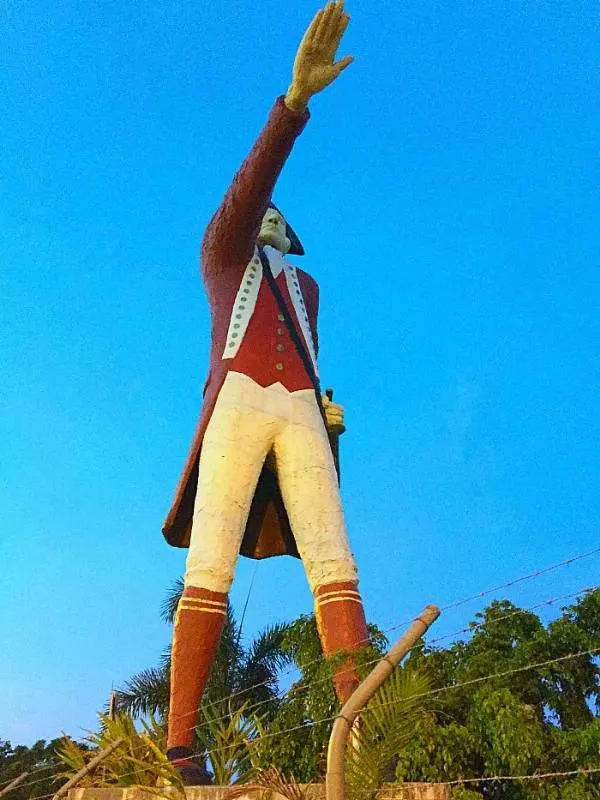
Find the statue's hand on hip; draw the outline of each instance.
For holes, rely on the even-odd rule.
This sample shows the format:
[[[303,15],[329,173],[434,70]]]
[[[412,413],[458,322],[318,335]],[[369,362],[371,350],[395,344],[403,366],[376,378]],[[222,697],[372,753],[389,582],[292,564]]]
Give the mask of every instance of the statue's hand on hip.
[[[337,50],[350,18],[344,11],[343,0],[332,2],[316,14],[306,31],[298,49],[294,63],[292,81],[285,98],[285,103],[290,109],[300,112],[304,110],[310,98],[333,82],[348,65],[354,60],[352,56],[346,56],[335,62]]]

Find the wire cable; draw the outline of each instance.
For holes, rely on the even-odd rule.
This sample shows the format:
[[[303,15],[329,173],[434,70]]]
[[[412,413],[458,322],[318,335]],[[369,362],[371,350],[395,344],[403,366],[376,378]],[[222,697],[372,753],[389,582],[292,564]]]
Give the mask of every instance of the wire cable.
[[[428,643],[429,647],[458,635],[472,633],[479,628],[530,612],[538,608],[551,605],[559,601],[595,591],[600,587],[599,585],[592,587],[586,587],[574,592],[569,593],[544,600],[524,609],[518,609],[490,620],[484,620],[432,639]],[[197,715],[201,710],[212,708],[221,704],[252,689],[265,686],[266,682],[252,686],[248,689],[233,693],[226,698],[206,704],[202,704],[197,708],[187,713],[191,715]],[[275,700],[280,700],[284,699],[289,690],[278,693],[270,698],[258,701],[248,706],[245,712],[254,712],[258,709],[270,704]],[[302,692],[306,692],[311,688],[331,681],[331,675],[308,682],[300,688]],[[189,726],[188,730],[208,728],[209,722],[201,722]],[[363,663],[365,667],[377,664],[381,659],[380,655],[378,657]],[[210,722],[219,722],[227,719],[228,715],[224,714],[220,717],[213,718]],[[407,656],[419,646],[417,645],[407,652]],[[325,657],[321,657],[319,662],[326,662]],[[315,665],[316,661],[309,662],[309,665]]]
[[[586,587],[577,591],[547,599],[525,609],[518,609],[505,615],[489,620],[471,624],[456,631],[434,638],[429,642],[429,646],[463,633],[471,633],[478,628],[488,624],[493,623],[534,610],[541,607],[551,605],[556,602],[580,595],[590,593],[598,589],[600,585],[590,587]],[[443,607],[447,609],[457,607],[472,599],[482,597],[500,589],[549,572],[599,552],[600,547],[590,551],[570,558],[546,568],[512,580],[506,583]],[[197,714],[203,708],[211,708],[220,704],[225,700],[229,700],[254,689],[266,686],[270,681],[264,681],[233,693],[226,698],[203,705],[188,714]],[[275,697],[260,701],[249,706],[247,712],[272,702],[275,699],[284,699],[286,692],[280,697]],[[328,675],[327,677],[310,682],[303,687],[303,691],[332,679]],[[54,766],[50,764],[42,766],[30,771],[30,775],[50,769]],[[305,667],[326,661],[324,656],[307,663]],[[25,782],[19,788],[24,788],[46,779],[42,778],[38,780]],[[198,725],[194,724],[188,730],[205,727],[209,724],[205,722]],[[408,622],[399,624],[390,628],[386,632],[396,629],[413,621],[408,619]],[[377,658],[365,663],[365,666],[376,663],[381,659]],[[225,715],[212,721],[222,721],[228,717]],[[288,670],[281,675],[290,674],[292,670]],[[329,721],[331,717],[319,722]],[[456,688],[452,686],[447,688]],[[8,785],[9,781],[4,785]]]
[[[594,656],[600,652],[600,648],[594,648],[589,650],[583,651],[576,653],[570,653],[563,656],[515,668],[492,674],[471,679],[413,695],[403,699],[402,702],[413,699],[419,699],[428,696],[440,694],[445,691],[461,688],[479,683],[488,680],[504,677],[557,663],[563,662],[575,658],[590,655]],[[396,701],[391,701],[378,704],[381,706],[395,705]]]
[[[550,566],[510,580],[504,583],[470,596],[460,599],[441,608],[441,612],[459,607],[475,599],[479,599],[500,590],[554,571],[564,566],[568,566],[578,561],[599,553],[600,547],[566,559]],[[230,699],[268,685],[271,681],[263,681],[232,693],[228,699]],[[384,635],[412,623],[415,618],[410,618],[382,631]],[[304,669],[326,661],[325,656],[321,656],[304,665]],[[431,643],[470,630],[467,628],[431,641]],[[293,666],[280,674],[279,678],[292,674],[297,666]],[[219,704],[223,701],[214,701],[203,705],[207,709]],[[269,698],[254,705],[258,706],[271,702]],[[200,707],[187,713],[191,714],[198,714]],[[373,639],[369,639],[366,644],[371,643]],[[574,596],[574,593],[563,597]],[[546,601],[550,604],[555,601]],[[531,609],[541,606],[535,606]]]
[[[428,647],[461,634],[471,633],[488,624],[492,624],[533,611],[538,608],[549,606],[556,602],[596,591],[600,585],[591,587],[585,587],[573,592],[553,597],[537,603],[524,609],[519,609],[497,617],[492,620],[484,620],[478,623],[473,623],[468,626],[432,639],[428,643]],[[253,711],[270,703],[276,699],[282,700],[288,692],[284,691],[280,695],[266,700],[262,700],[248,706],[246,712]],[[331,681],[331,676],[308,682],[301,690],[306,691],[313,687]],[[240,694],[234,693],[223,700],[201,706],[189,714],[196,714],[204,708],[215,706]],[[56,765],[50,764],[30,770],[29,774],[33,775],[39,772],[51,769]],[[207,727],[209,722],[202,722],[192,725],[188,730]],[[43,779],[30,781],[21,784],[21,788],[41,782]],[[365,667],[377,663],[381,659],[377,658],[364,663]],[[214,718],[211,722],[218,722],[228,719],[227,715]],[[0,784],[0,789],[4,785],[8,785],[9,781],[4,784]],[[264,682],[257,686],[265,686]],[[408,654],[415,648],[411,648]]]
[[[600,653],[600,647],[569,654],[540,662],[532,663],[524,666],[487,675],[408,696],[400,701],[395,701],[378,704],[378,707],[393,705],[413,699],[418,699],[455,689],[480,683],[484,681],[519,673],[549,665],[588,655],[595,655]],[[320,724],[334,721],[340,714],[336,714],[318,720],[308,721],[282,730],[264,734],[249,744],[254,745],[267,739],[281,736],[285,734],[314,727]],[[191,753],[190,758],[197,757],[210,757],[211,753],[226,750],[227,746],[223,748]],[[35,797],[29,800],[45,800],[54,794],[48,794]],[[367,713],[370,709],[366,708],[361,713]],[[125,773],[122,777],[135,773]],[[471,781],[476,779],[463,779]]]
[[[432,781],[427,783],[436,786],[452,786],[477,783],[544,780],[549,779],[570,778],[585,775],[595,774],[600,772],[600,767],[584,767],[572,770],[555,772],[539,773],[520,775],[496,775],[457,779],[449,781]],[[382,790],[378,791],[377,796],[379,800],[387,797],[391,798],[398,797],[398,790]],[[406,782],[409,784],[415,782]]]

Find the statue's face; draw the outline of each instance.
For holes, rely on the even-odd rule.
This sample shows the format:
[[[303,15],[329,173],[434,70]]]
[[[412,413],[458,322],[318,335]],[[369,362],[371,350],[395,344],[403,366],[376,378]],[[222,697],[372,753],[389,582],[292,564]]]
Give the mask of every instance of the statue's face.
[[[286,224],[285,220],[279,212],[273,208],[269,208],[263,218],[258,238],[260,245],[270,245],[278,250],[283,254],[287,253],[291,245],[289,238],[286,235]]]

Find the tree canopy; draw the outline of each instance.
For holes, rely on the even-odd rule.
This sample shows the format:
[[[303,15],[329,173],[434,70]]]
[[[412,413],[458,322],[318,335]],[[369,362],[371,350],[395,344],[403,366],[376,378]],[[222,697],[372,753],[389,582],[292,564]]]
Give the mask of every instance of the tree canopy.
[[[8,797],[12,800],[27,800],[31,798],[54,794],[62,782],[58,777],[64,768],[55,752],[64,739],[58,738],[50,741],[39,740],[29,747],[22,745],[13,746],[9,741],[0,740],[0,791],[12,781],[24,773],[29,773],[20,784],[11,791]]]
[[[541,800],[589,800],[600,797],[600,781],[597,775],[579,775],[568,780],[490,781],[493,775],[534,775],[600,767],[599,670],[600,638],[600,591],[586,593],[576,604],[564,608],[561,616],[545,627],[535,613],[518,608],[508,601],[494,601],[471,622],[471,638],[440,650],[422,645],[410,655],[405,668],[425,667],[436,690],[426,700],[430,712],[420,720],[409,747],[401,753],[395,775],[402,780],[431,781],[481,777],[481,783],[469,785],[470,796],[462,789],[455,795],[519,800],[523,798]]]
[[[392,686],[365,713],[365,729],[374,731],[372,745],[381,741],[389,780],[431,782],[454,781],[453,800],[600,800],[600,773],[585,773],[600,768],[600,590],[589,590],[547,625],[533,611],[520,608],[507,600],[496,600],[474,616],[467,637],[440,648],[421,642],[398,669]],[[331,721],[339,709],[330,678],[336,663],[322,659],[314,618],[310,616],[265,631],[249,644],[245,644],[240,624],[231,609],[218,661],[206,694],[198,731],[198,747],[213,751],[213,766],[224,781],[235,781],[257,767],[273,767],[303,783],[323,780]],[[56,741],[27,748],[0,741],[0,788],[23,771],[49,765],[48,782],[16,789],[10,796],[22,800],[52,792]],[[150,674],[149,684],[136,675],[119,695],[119,705],[141,718],[154,711],[164,716],[168,694],[168,659],[165,655],[162,667]],[[360,654],[360,670],[366,674],[386,648],[385,636],[371,626],[372,646]],[[172,621],[179,585],[167,599],[165,616]],[[535,776],[564,772],[575,775],[542,779]],[[528,780],[502,780],[496,776],[529,776]],[[235,758],[229,757],[227,748],[235,748]],[[377,759],[374,746],[370,758]]]

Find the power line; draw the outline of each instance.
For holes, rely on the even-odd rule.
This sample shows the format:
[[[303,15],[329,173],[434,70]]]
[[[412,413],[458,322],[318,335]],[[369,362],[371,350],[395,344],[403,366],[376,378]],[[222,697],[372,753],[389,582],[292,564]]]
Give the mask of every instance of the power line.
[[[511,579],[504,583],[448,604],[440,609],[442,612],[459,607],[473,600],[482,598],[502,589],[507,588],[522,582],[533,579],[584,559],[600,553],[600,547],[591,550],[563,560],[543,569],[535,570],[528,574]],[[415,618],[410,618],[382,631],[386,634],[411,624]],[[263,681],[245,690],[234,693],[229,697],[234,697],[251,689],[263,687],[267,683]],[[322,656],[304,665],[304,668],[317,664],[326,659]],[[292,673],[293,668],[282,673],[282,677]]]
[[[582,588],[578,591],[547,599],[525,609],[518,609],[490,620],[482,621],[430,640],[428,644],[430,646],[464,633],[473,633],[476,629],[527,613],[538,608],[551,605],[556,602],[594,591],[600,586]],[[188,712],[189,715],[197,714],[203,709],[211,708],[253,689],[266,685],[267,681],[253,686],[248,689],[233,693],[223,700],[201,705],[193,711]],[[276,699],[283,699],[288,692],[283,692],[280,696],[276,695],[271,698],[259,701],[248,706],[246,712],[253,711],[271,703]],[[328,676],[310,681],[301,687],[302,692],[306,692],[311,688],[331,681],[331,676]],[[200,722],[190,726],[188,730],[207,727],[209,722]],[[381,658],[380,656],[369,661],[364,662],[364,666],[376,665]],[[217,722],[227,719],[229,715],[213,718],[212,722]],[[309,662],[309,665],[326,661],[325,657]],[[411,648],[408,654],[415,648]]]
[[[581,768],[574,770],[525,775],[514,775],[509,776],[501,775],[493,776],[482,778],[470,778],[441,782],[445,785],[454,785],[485,781],[516,781],[539,780],[562,778],[593,774],[600,772],[600,768],[591,768]]]
[[[566,654],[566,655],[516,668],[476,678],[471,679],[413,695],[403,699],[402,702],[408,700],[415,699],[437,694],[454,689],[460,688],[496,678],[504,677],[533,669],[539,668],[571,659],[588,655],[595,655],[600,653],[600,648],[594,648],[589,650]],[[389,701],[391,702],[380,703],[379,706],[395,705],[396,701]]]
[[[510,580],[504,583],[452,603],[442,607],[441,612],[459,607],[472,600],[482,598],[502,589],[538,577],[596,554],[600,553],[600,548],[596,548],[556,563],[550,566]],[[268,685],[271,681],[263,681],[233,693],[227,698],[230,699]],[[411,623],[415,620],[411,618],[382,631],[386,634]],[[464,628],[451,634],[432,640],[431,644],[457,634],[470,631],[470,628]],[[323,655],[304,665],[304,669],[326,661]],[[538,606],[534,606],[530,610],[554,602],[559,599],[575,596],[578,592],[544,602]],[[223,701],[214,701],[203,705],[207,709],[218,705]],[[291,674],[297,667],[293,667],[281,673],[280,678]],[[252,707],[257,707],[272,701],[268,699],[257,703]],[[197,714],[201,708],[199,707],[188,714]],[[582,588],[581,592],[594,591],[598,586],[590,590]],[[370,638],[365,644],[371,643]],[[513,613],[523,613],[519,611]]]
[[[554,571],[564,566],[569,566],[578,561],[596,554],[600,553],[600,547],[556,563],[550,566],[507,581],[494,587],[466,597],[454,602],[448,604],[440,608],[441,613],[442,612],[457,608],[471,601],[482,598],[502,589],[511,587],[522,582],[536,578]],[[386,632],[396,629],[409,622],[407,622],[388,628]]]
[[[378,704],[378,707],[393,705],[413,699],[418,699],[447,691],[514,674],[576,658],[600,653],[600,647],[588,650],[569,654],[540,662],[533,663],[520,667],[476,678],[408,696],[400,701],[394,701]],[[299,730],[305,730],[327,722],[332,722],[337,718],[338,714],[317,720],[309,721],[278,731],[267,733],[250,742],[252,746],[267,739],[281,736]],[[211,753],[219,752],[215,747],[213,750],[203,751],[192,753],[190,757],[210,757]],[[31,798],[31,800],[44,800],[54,795],[49,794]],[[465,782],[470,781],[490,780],[491,779],[460,779]],[[122,777],[135,773],[125,773]],[[368,713],[368,708],[361,713]]]
[[[586,767],[573,770],[555,772],[539,773],[520,775],[497,775],[455,779],[450,781],[430,781],[434,786],[452,786],[477,783],[504,782],[513,781],[528,781],[569,778],[599,773],[600,767]],[[390,790],[386,793],[385,789],[377,793],[377,798],[393,797],[397,797],[397,791]]]
[[[451,786],[481,783],[517,781],[525,781],[567,779],[574,777],[585,776],[600,773],[600,768],[589,767],[566,771],[519,775],[499,775],[457,779],[449,781],[430,781],[421,783],[428,783],[434,786]],[[398,789],[393,790],[384,788],[377,791],[376,796],[378,800],[383,800],[387,797],[392,798],[398,798]],[[54,796],[52,793],[31,798],[31,800],[45,800]],[[409,784],[420,783],[422,782],[407,782]]]
[[[476,630],[488,624],[492,624],[533,611],[538,608],[552,605],[556,602],[596,591],[600,585],[590,587],[584,587],[574,592],[555,596],[537,603],[524,609],[518,609],[490,620],[484,620],[432,639],[427,644],[431,646],[460,634],[465,633],[472,633]],[[236,692],[220,701],[202,705],[190,714],[196,714],[204,708],[210,708],[239,695],[243,692]],[[303,691],[331,680],[330,676],[309,682],[302,687]],[[253,711],[271,702],[275,697],[249,705],[246,712]],[[29,776],[52,768],[57,765],[50,764],[30,770]],[[202,722],[190,726],[189,730],[208,727],[209,722]],[[45,778],[27,782],[22,784],[21,788],[39,783]],[[227,714],[211,720],[217,722],[227,719]],[[363,665],[375,664],[381,659],[377,658],[367,662]],[[260,683],[249,688],[251,689],[264,686],[267,682]],[[282,695],[279,699],[285,697],[286,691]],[[317,659],[309,664],[314,665]],[[324,657],[317,661],[325,661]]]
[[[56,762],[28,770],[24,775],[29,776],[60,766],[60,762]],[[51,778],[42,778],[40,779],[23,783],[19,782],[19,789],[41,782]],[[13,782],[12,778],[8,780],[0,783],[0,791],[1,791]]]
[[[586,593],[591,593],[600,587],[596,586],[593,587],[586,587],[571,593],[556,596],[540,602],[526,609],[518,609],[490,620],[486,620],[430,640],[430,646],[436,643],[462,633],[471,633],[477,628],[528,612],[544,606],[551,605],[556,602]],[[503,588],[507,585],[517,583],[530,577],[534,577],[548,572],[564,565],[570,564],[580,559],[600,551],[600,548],[563,561],[543,570],[539,570],[527,576],[515,579],[507,584],[486,591],[472,597],[479,597],[497,590],[499,588]],[[491,677],[498,677],[520,671],[554,662],[556,658],[548,662],[544,662],[540,665],[536,665],[518,668],[514,670],[494,676],[486,676],[482,678],[473,679],[471,682],[477,682],[488,679]],[[247,692],[255,688],[259,688],[266,685],[269,682],[264,681],[242,690],[233,693],[224,700],[228,700]],[[311,687],[329,681],[331,677],[327,677],[310,682],[303,687],[303,691],[307,691]],[[448,686],[441,689],[434,690],[430,693],[438,693],[447,689],[458,688],[469,683],[467,682]],[[249,706],[247,712],[271,702],[271,699],[258,702]],[[33,774],[50,769],[54,766],[50,764],[31,770],[29,774]],[[35,784],[45,780],[44,778],[33,781],[29,781],[21,784],[21,789]],[[325,661],[324,656],[311,662],[304,666],[310,666]],[[333,720],[335,716],[320,720],[309,724],[314,725]],[[204,708],[210,708],[219,705],[224,701],[213,702],[205,705]],[[468,601],[467,598],[444,608],[455,607]],[[209,725],[205,722],[199,725],[193,724],[189,730]],[[558,660],[565,660],[571,657],[575,657],[582,654],[562,656]],[[373,661],[366,662],[365,666],[377,663],[380,659],[373,659]],[[277,735],[299,729],[296,727],[285,731],[277,732]],[[217,722],[227,718],[226,714],[213,720]],[[203,707],[201,706],[189,714],[197,714]],[[583,654],[588,654],[594,651],[587,651]]]
[[[547,599],[525,609],[518,609],[490,620],[482,621],[430,640],[428,644],[430,646],[463,633],[473,633],[476,629],[533,611],[538,608],[551,605],[556,602],[594,591],[600,586],[582,588],[578,591]],[[306,691],[310,688],[331,681],[331,675],[307,683],[302,687],[302,691]],[[249,706],[246,710],[251,711],[271,702],[271,700],[263,700]],[[374,665],[380,661],[380,657],[364,662],[364,666]],[[202,723],[192,726],[188,730],[199,727],[205,727],[209,723]],[[212,720],[216,722],[227,719],[227,714]],[[198,713],[204,706],[200,706],[196,711],[190,713]],[[408,651],[407,656],[414,649],[419,645]],[[287,693],[283,693],[282,699]]]

